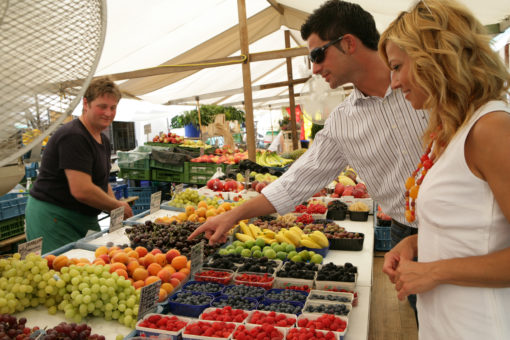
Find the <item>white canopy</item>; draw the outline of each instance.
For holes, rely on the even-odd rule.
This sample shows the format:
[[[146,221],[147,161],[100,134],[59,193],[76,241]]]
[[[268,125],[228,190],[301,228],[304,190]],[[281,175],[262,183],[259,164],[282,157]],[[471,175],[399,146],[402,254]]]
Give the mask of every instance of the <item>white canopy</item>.
[[[197,0],[179,1],[157,0],[146,1],[132,0],[107,0],[107,32],[105,44],[96,75],[117,74],[122,90],[128,95],[159,104],[182,104],[195,105],[197,98],[201,104],[242,105],[244,99],[242,67],[240,63],[189,71],[147,77],[145,69],[166,65],[157,69],[170,70],[175,69],[175,65],[193,64],[241,55],[240,48],[238,5],[237,0]],[[285,49],[285,31],[290,30],[290,47],[306,47],[299,34],[300,26],[311,12],[325,0],[245,0],[248,25],[249,54]],[[254,108],[267,108],[271,104],[273,108],[289,105],[288,85],[261,90],[255,86],[288,81],[286,58],[250,62]],[[382,32],[398,13],[409,8],[415,1],[403,0],[382,1],[378,0],[354,0],[374,16],[378,30]],[[499,23],[510,15],[510,0],[462,0],[485,25]],[[306,78],[310,73],[306,51],[301,51],[301,55],[292,58],[292,79]],[[294,85],[294,93],[299,94],[303,83]],[[130,72],[126,75],[118,75],[121,72]]]

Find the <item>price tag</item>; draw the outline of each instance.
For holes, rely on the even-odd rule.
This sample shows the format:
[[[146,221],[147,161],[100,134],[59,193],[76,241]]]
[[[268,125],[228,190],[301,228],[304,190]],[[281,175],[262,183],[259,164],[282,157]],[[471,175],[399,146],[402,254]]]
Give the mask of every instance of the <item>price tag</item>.
[[[152,214],[160,210],[161,201],[161,197],[162,193],[163,192],[159,191],[158,192],[151,194],[150,207],[150,214]]]
[[[152,132],[151,129],[151,124],[149,123],[150,124],[145,124],[144,127],[144,134],[150,134]]]
[[[116,230],[121,228],[123,226],[122,224],[124,217],[124,205],[120,207],[115,209],[110,212],[110,225],[109,232],[112,232]]]
[[[203,156],[205,154],[205,150],[202,146],[200,149],[200,156]]]
[[[24,259],[28,254],[33,253],[37,255],[41,255],[42,253],[42,243],[43,241],[42,236],[38,238],[18,245],[18,251],[21,255],[21,259]]]
[[[159,293],[161,285],[161,280],[157,281],[141,288],[140,297],[139,307],[137,320],[141,319],[147,314],[155,311],[159,297]]]
[[[191,262],[190,271],[191,275],[192,275],[201,267],[203,263],[204,245],[204,241],[201,241],[201,242],[192,247],[190,253],[190,258]]]
[[[244,187],[247,191],[249,189],[250,177],[250,170],[248,169],[246,170],[245,171],[245,176],[244,174],[245,179],[245,183]]]
[[[181,184],[176,185],[175,189],[175,193],[178,193],[183,191],[184,189],[184,184],[181,183]]]

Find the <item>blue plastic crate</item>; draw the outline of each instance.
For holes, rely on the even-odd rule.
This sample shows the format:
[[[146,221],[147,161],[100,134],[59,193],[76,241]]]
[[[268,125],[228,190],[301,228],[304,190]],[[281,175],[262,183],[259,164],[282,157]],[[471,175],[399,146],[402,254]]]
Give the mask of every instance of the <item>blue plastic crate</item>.
[[[383,227],[375,226],[374,229],[375,235],[375,239],[378,240],[391,240],[391,228],[389,227]]]
[[[24,215],[25,211],[26,204],[28,196],[28,193],[10,193],[0,197],[0,220],[4,220],[19,216]]]
[[[128,195],[129,197],[134,196],[138,196],[138,200],[136,200],[134,204],[135,206],[142,205],[150,205],[150,200],[151,196],[155,191],[156,193],[156,188],[149,186],[147,187],[128,187]]]
[[[150,210],[150,204],[146,205],[135,205],[131,207],[134,215],[137,215]]]
[[[128,189],[127,184],[111,184],[112,189],[115,195],[116,199],[120,200],[119,199],[128,197]]]
[[[290,290],[288,289],[282,289],[274,288],[266,291],[264,296],[264,300],[271,301],[293,301],[300,302],[304,303],[306,300],[308,296],[308,292],[299,290],[291,290],[296,293],[302,296],[300,300],[287,300],[280,298],[273,298],[269,297],[269,295],[274,294],[282,294],[283,292],[287,292]]]
[[[214,300],[214,296],[209,294],[203,294],[192,292],[190,293],[193,295],[205,295],[210,298],[208,304],[198,305],[193,305],[180,303],[175,301],[176,297],[181,294],[187,294],[191,292],[180,291],[170,297],[168,301],[168,312],[169,312],[175,315],[185,316],[189,317],[198,318],[201,313],[207,308],[210,307],[210,303]]]
[[[375,244],[374,242],[375,247],[375,250],[380,251],[387,251],[391,249],[391,239],[387,240],[383,240],[375,239]]]

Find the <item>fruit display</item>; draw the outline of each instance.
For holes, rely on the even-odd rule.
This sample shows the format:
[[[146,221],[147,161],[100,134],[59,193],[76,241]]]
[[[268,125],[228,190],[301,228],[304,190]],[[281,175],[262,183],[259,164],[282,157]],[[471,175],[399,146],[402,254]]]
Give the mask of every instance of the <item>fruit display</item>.
[[[276,273],[276,277],[288,278],[303,279],[308,280],[312,280],[315,278],[318,268],[316,264],[308,263],[309,264],[303,263],[292,263],[290,262],[285,264],[285,266]]]
[[[282,153],[281,157],[284,158],[289,159],[296,160],[308,150],[304,148],[300,149],[297,149],[293,151],[285,153]]]
[[[261,287],[265,289],[270,289],[274,281],[274,277],[272,274],[264,273],[265,274],[259,273],[243,273],[239,272],[234,275],[234,284],[241,284],[249,286]]]
[[[197,190],[195,190],[188,188],[183,191],[175,193],[172,198],[167,205],[179,208],[183,208],[188,205],[192,205],[192,206],[196,207],[200,201],[206,201],[207,205],[212,205],[217,206],[218,199],[209,199],[202,195],[199,194]]]
[[[185,284],[182,289],[183,291],[187,291],[213,294],[213,295],[221,293],[224,287],[224,285],[216,283],[208,282],[204,282],[190,281]]]
[[[264,297],[264,298],[269,300],[284,301],[291,301],[304,302],[307,298],[308,294],[305,293],[301,291],[286,289],[272,289],[266,293]]]
[[[314,200],[305,205],[301,204],[297,206],[296,205],[294,212],[297,213],[318,214],[324,214],[326,213],[328,209],[325,203],[321,201]]]
[[[190,162],[197,163],[205,163],[226,164],[239,164],[243,160],[248,158],[248,152],[237,152],[233,154],[207,154],[191,159]]]
[[[189,241],[188,237],[200,224],[196,222],[179,222],[173,221],[167,225],[160,225],[147,220],[144,224],[138,224],[126,228],[125,232],[131,242],[131,247],[143,247],[150,250],[157,248],[164,253],[168,252],[170,249],[175,248],[183,255],[188,256],[192,246],[204,240],[204,236],[199,236]],[[215,252],[220,245],[211,246],[207,242],[204,246],[204,255],[208,256]]]
[[[230,322],[243,323],[246,318],[250,315],[245,310],[239,309],[235,309],[230,306],[226,306],[221,308],[210,308],[205,310],[200,316],[201,320]]]
[[[164,132],[160,132],[160,133],[152,138],[152,142],[158,143],[175,144],[182,144],[185,138],[174,133],[169,132],[165,134]]]
[[[241,285],[231,285],[225,287],[222,293],[223,295],[230,296],[245,297],[249,297],[258,299],[262,299],[266,291],[264,288],[260,287]]]
[[[270,167],[283,167],[291,163],[295,161],[291,159],[287,159],[280,156],[275,152],[273,152],[266,150],[257,150],[256,155],[256,163],[263,166]]]
[[[249,327],[251,326],[240,325],[236,330],[234,334],[233,339],[238,340],[261,339],[281,340],[284,339],[284,333],[280,331],[272,325],[268,324],[265,324],[261,326]]]
[[[347,327],[347,321],[343,319],[332,314],[324,314],[316,318],[309,318],[305,315],[301,316],[297,322],[297,326],[303,328],[324,330],[328,331],[343,332]]]
[[[207,269],[204,267],[196,273],[195,272],[194,278],[196,281],[213,282],[219,283],[224,285],[228,285],[231,281],[233,277],[234,273],[232,270],[219,270]]]
[[[211,190],[219,192],[239,192],[243,190],[245,186],[241,183],[235,180],[231,179],[227,179],[223,181],[217,178],[208,181],[206,185]]]
[[[181,145],[181,147],[194,148],[202,148],[207,149],[212,148],[212,146],[207,144],[206,144],[201,140],[184,139],[184,140]]]
[[[334,315],[347,316],[350,312],[351,308],[349,304],[337,303],[339,304],[324,303],[308,302],[303,309],[303,313],[311,313],[330,314]]]
[[[331,262],[327,264],[322,266],[322,268],[318,271],[317,278],[318,281],[328,281],[351,282],[355,282],[357,271],[357,267],[353,266],[352,264],[347,262],[343,266],[335,264]]]
[[[237,202],[227,202],[219,203],[215,197],[216,204],[217,203],[216,207],[212,205],[208,205],[206,201],[200,201],[196,208],[192,205],[186,205],[183,212],[177,214],[173,216],[167,216],[159,217],[154,220],[154,223],[159,224],[163,224],[168,225],[174,222],[180,223],[185,222],[196,222],[201,223],[205,222],[209,218],[218,215],[230,210],[234,207],[238,206],[244,202],[244,200],[240,200]]]

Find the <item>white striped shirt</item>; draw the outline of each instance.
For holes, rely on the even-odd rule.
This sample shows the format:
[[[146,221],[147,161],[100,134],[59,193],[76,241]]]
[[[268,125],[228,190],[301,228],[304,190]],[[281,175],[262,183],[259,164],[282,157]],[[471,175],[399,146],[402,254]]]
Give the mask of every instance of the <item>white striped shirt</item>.
[[[428,123],[428,114],[422,110],[415,110],[404,97],[401,91],[388,88],[384,98],[373,96],[367,97],[355,87],[351,94],[329,116],[324,127],[317,135],[308,151],[304,154],[276,181],[265,188],[262,192],[280,214],[292,211],[296,205],[308,199],[314,194],[334,180],[347,165],[353,167],[364,182],[370,195],[382,208],[385,213],[401,223],[405,223],[405,181],[415,169],[423,152],[421,137]]]

